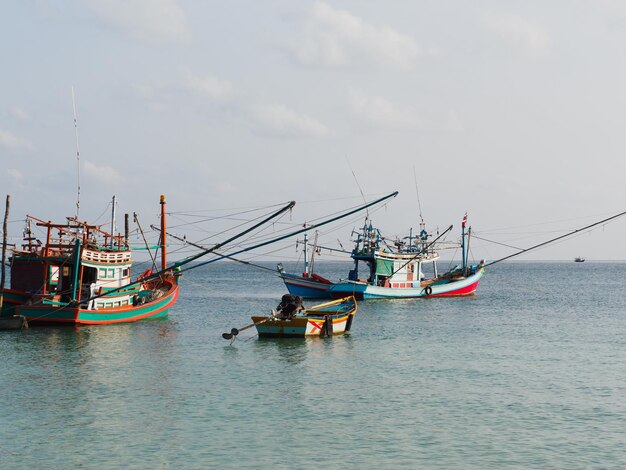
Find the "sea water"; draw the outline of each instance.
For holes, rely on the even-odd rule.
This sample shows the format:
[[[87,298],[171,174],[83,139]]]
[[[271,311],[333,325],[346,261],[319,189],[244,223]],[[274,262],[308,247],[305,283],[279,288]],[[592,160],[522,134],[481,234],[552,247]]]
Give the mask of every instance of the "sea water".
[[[233,344],[221,338],[221,333],[250,324],[250,315],[267,314],[286,290],[277,276],[227,262],[188,271],[182,279],[181,295],[168,320],[95,327],[35,327],[23,332],[0,331],[0,468],[17,468],[378,468],[626,468],[626,263],[586,263],[514,262],[489,267],[476,295],[468,298],[361,301],[350,335],[319,339],[257,339],[254,328],[243,331]],[[349,263],[318,263],[318,271],[329,278],[346,277]]]

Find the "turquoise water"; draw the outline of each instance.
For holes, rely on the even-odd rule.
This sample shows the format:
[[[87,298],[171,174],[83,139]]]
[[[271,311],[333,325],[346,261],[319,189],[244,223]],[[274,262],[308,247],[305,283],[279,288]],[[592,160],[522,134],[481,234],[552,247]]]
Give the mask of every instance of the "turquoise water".
[[[626,459],[626,263],[564,263],[501,263],[489,269],[474,298],[361,302],[350,336],[321,339],[258,340],[253,329],[244,331],[232,346],[220,337],[222,332],[248,324],[250,315],[264,313],[275,307],[285,290],[278,278],[237,265],[221,264],[190,271],[184,276],[181,295],[168,320],[111,326],[71,328],[41,327],[22,332],[0,332],[0,351],[4,363],[0,368],[0,468],[495,468],[625,468]],[[320,264],[319,273],[332,277],[346,276],[349,264]]]

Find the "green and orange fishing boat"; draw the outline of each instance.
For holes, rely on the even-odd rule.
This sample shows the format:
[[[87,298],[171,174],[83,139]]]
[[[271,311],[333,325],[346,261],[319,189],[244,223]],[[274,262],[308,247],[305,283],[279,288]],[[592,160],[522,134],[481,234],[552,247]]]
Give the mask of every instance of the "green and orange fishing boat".
[[[33,237],[31,230],[27,229],[21,249],[15,248],[10,261],[11,287],[2,291],[3,302],[0,317],[22,316],[31,324],[59,324],[92,325],[128,322],[165,317],[177,300],[179,293],[179,268],[167,267],[165,197],[161,195],[161,238],[159,247],[161,251],[161,270],[155,273],[148,269],[135,279],[131,279],[132,252],[128,242],[128,234],[114,234],[113,222],[111,232],[104,231],[101,226],[88,224],[74,217],[61,224],[43,221],[32,216],[27,216],[27,228],[33,223],[45,230],[46,236],[45,244]]]

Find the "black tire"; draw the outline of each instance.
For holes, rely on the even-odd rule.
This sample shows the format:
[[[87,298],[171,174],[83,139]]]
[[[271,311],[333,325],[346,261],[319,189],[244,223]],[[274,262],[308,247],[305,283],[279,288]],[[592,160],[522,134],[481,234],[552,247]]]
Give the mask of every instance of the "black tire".
[[[424,290],[426,296],[430,296],[432,294],[432,290],[431,286],[426,286]]]

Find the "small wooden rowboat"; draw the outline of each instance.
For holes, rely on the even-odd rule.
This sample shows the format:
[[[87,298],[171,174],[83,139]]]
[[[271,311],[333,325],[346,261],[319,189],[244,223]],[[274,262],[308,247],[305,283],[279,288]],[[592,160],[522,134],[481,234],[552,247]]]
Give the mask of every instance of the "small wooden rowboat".
[[[291,318],[282,318],[278,316],[251,316],[257,330],[259,337],[295,337],[340,335],[350,331],[352,322],[357,310],[356,299],[352,296],[317,305],[300,311]]]

